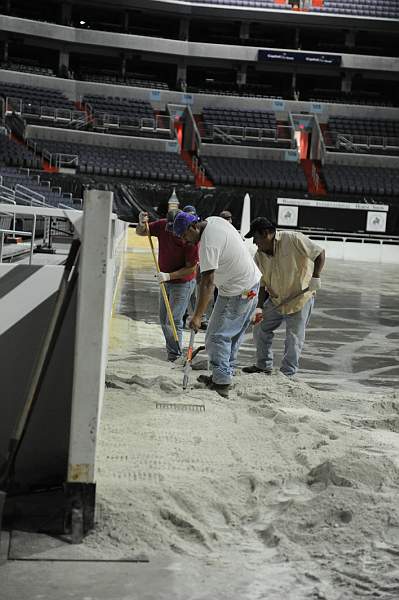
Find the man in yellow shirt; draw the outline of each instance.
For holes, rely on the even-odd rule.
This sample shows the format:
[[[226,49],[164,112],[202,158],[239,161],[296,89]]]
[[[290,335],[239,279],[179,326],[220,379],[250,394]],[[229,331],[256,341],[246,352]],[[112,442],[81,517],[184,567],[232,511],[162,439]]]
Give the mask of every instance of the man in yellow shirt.
[[[305,338],[305,333],[314,303],[315,292],[321,288],[320,274],[325,263],[325,251],[302,233],[294,231],[276,231],[276,226],[266,218],[260,217],[253,221],[246,238],[252,237],[258,248],[254,258],[256,264],[262,273],[258,303],[253,320],[256,324],[254,330],[257,354],[256,365],[243,368],[244,373],[271,373],[273,365],[272,343],[275,330],[285,321],[286,327],[285,349],[280,371],[287,376],[293,376],[297,372],[301,353]]]

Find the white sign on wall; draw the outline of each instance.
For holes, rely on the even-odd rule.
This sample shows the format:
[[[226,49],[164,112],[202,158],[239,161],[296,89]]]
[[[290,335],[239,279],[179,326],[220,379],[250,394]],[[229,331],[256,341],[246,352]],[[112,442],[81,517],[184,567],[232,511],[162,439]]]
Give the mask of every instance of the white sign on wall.
[[[377,204],[357,203],[321,200],[300,199],[284,198],[277,198],[277,203],[284,205],[310,206],[320,208],[348,209],[353,210],[361,210],[365,211],[368,210],[388,212],[390,206],[383,204]]]
[[[366,231],[374,232],[378,232],[382,233],[386,231],[387,212],[367,211],[367,220]]]
[[[298,222],[298,206],[280,205],[278,211],[278,225],[288,227],[296,227]]]

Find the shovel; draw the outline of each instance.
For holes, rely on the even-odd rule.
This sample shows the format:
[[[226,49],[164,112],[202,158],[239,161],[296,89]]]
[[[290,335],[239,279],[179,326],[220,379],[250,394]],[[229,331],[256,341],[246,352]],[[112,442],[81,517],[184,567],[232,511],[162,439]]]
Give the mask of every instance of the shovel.
[[[195,334],[196,332],[193,330],[191,330],[188,350],[186,359],[184,367],[183,384],[183,390],[185,390],[186,389],[188,384],[189,378],[193,356],[193,350]]]
[[[295,294],[284,300],[279,304],[276,306],[274,306],[274,309],[278,310],[280,308],[284,305],[301,296],[307,292],[309,291],[309,287],[306,287],[306,288]]]

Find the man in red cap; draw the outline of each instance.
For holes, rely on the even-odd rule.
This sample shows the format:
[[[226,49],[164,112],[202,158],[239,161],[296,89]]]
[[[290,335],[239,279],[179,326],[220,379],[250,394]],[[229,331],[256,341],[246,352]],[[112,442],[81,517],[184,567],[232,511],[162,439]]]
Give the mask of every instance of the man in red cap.
[[[165,285],[178,336],[180,349],[177,347],[168,318],[166,308],[162,294],[160,294],[160,306],[159,311],[160,321],[166,343],[167,359],[173,363],[181,354],[183,326],[183,317],[186,311],[196,283],[195,277],[198,260],[198,244],[190,245],[186,244],[180,239],[174,235],[172,231],[173,219],[178,212],[177,208],[165,218],[149,223],[148,212],[139,212],[139,223],[136,228],[136,233],[141,236],[146,236],[148,223],[150,235],[158,237],[159,253],[159,265],[161,272],[156,274],[160,284]]]

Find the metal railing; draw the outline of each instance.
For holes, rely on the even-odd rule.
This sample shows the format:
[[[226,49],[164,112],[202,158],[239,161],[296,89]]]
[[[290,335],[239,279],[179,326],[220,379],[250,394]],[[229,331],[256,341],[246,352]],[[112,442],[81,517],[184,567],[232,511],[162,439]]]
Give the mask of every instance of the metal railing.
[[[16,205],[17,203],[15,200],[15,199],[2,195],[1,190],[0,191],[0,203],[4,203]],[[16,227],[16,216],[15,211],[12,216],[13,229],[17,228]],[[1,189],[4,186],[0,186]]]
[[[254,143],[271,142],[278,144],[278,142],[288,142],[293,148],[294,139],[292,126],[280,125],[272,128],[229,125],[214,124],[205,123],[206,133],[204,138],[210,138],[214,141],[220,139],[238,144],[244,142]]]
[[[37,105],[34,101],[30,102],[16,97],[7,97],[6,100],[4,110],[4,115],[16,114],[21,117],[23,115],[38,118],[43,121],[49,121],[61,124],[77,125],[79,127],[86,125],[88,121],[86,112],[73,109],[57,108],[44,105]],[[39,109],[39,113],[36,108],[37,106]]]
[[[320,181],[319,173],[318,175],[317,169],[314,163],[312,165],[312,178],[316,191],[319,187]]]
[[[79,163],[79,156],[77,155],[57,153],[50,154],[50,159],[49,161],[50,165],[59,168],[74,168],[78,167]]]
[[[154,117],[128,117],[104,113],[93,115],[93,122],[95,127],[102,127],[110,129],[125,129],[134,131],[135,130],[158,133],[167,133],[173,136],[174,134],[173,120],[168,115],[158,115]]]
[[[35,204],[40,206],[46,206],[46,200],[44,195],[29,188],[28,188],[21,184],[15,184],[15,199],[18,200],[22,196],[23,199],[27,199],[30,204]]]
[[[3,261],[4,245],[4,239],[6,235],[12,235],[14,238],[17,234],[19,236],[30,237],[31,239],[30,251],[29,264],[33,263],[32,262],[34,246],[34,237],[36,229],[36,215],[33,215],[33,227],[32,232],[20,231],[14,229],[10,230],[6,229],[0,229],[0,263],[4,262]]]
[[[22,107],[23,103],[22,99],[14,97],[6,97],[5,114],[6,116],[13,113],[20,115],[22,114]]]
[[[367,151],[375,149],[388,150],[395,150],[399,151],[399,137],[392,136],[366,135],[351,134],[333,130],[329,130],[326,132],[327,144],[327,148],[332,146],[338,149],[342,147],[357,152]]]

